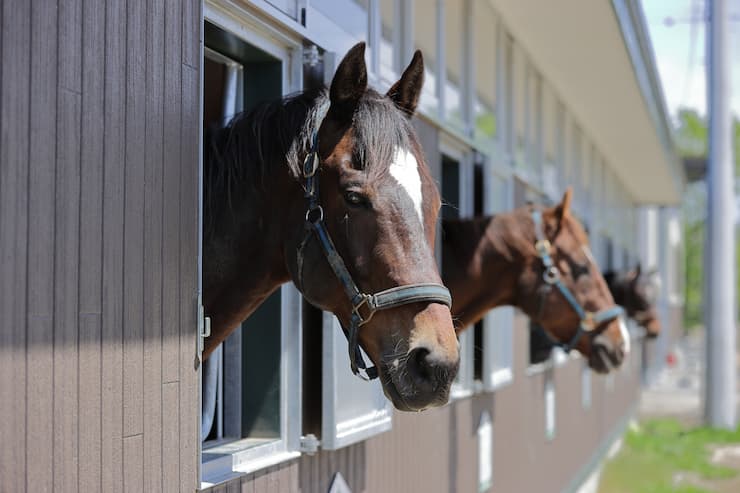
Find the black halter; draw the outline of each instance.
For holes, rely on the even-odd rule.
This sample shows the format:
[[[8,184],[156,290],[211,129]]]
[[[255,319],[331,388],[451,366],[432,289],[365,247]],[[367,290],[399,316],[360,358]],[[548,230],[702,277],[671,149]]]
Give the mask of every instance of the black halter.
[[[310,237],[312,232],[319,242],[330,266],[341,283],[352,305],[352,312],[349,328],[342,326],[347,338],[350,362],[353,373],[366,380],[378,378],[377,367],[367,367],[360,350],[358,336],[360,327],[369,321],[376,311],[388,309],[416,302],[435,302],[451,307],[452,301],[448,289],[442,285],[431,283],[419,283],[395,287],[372,294],[366,294],[359,289],[334,245],[325,226],[323,209],[319,202],[319,182],[315,175],[321,165],[318,153],[318,132],[328,107],[317,120],[312,136],[311,148],[304,160],[303,169],[303,185],[308,205],[305,217],[306,236],[299,247],[299,276],[302,270],[302,250]],[[365,370],[366,377],[359,373],[360,369]],[[361,310],[366,311],[365,315],[361,314]]]
[[[546,284],[548,293],[553,286],[560,291],[577,314],[580,320],[577,332],[567,344],[557,341],[538,324],[536,324],[537,330],[541,331],[555,346],[560,346],[567,354],[571,351],[586,332],[591,332],[603,323],[617,318],[623,315],[624,311],[622,307],[616,305],[610,308],[594,313],[585,310],[578,302],[575,296],[562,281],[559,270],[550,256],[550,243],[546,238],[543,231],[541,210],[532,210],[532,216],[535,228],[536,242],[535,247],[538,255],[542,261],[544,267],[543,278]],[[545,293],[541,298],[540,307],[540,316],[544,308]]]

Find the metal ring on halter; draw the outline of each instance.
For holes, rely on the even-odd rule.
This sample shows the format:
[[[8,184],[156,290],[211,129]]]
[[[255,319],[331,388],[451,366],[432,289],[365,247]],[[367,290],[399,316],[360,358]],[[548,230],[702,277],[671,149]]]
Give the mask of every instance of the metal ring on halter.
[[[553,265],[547,268],[543,273],[543,280],[548,284],[552,285],[558,282],[560,276],[557,267]]]
[[[306,212],[305,220],[309,223],[314,224],[319,223],[317,222],[323,221],[324,217],[324,214],[323,209],[321,205],[316,205],[315,207],[309,208]],[[317,210],[319,211],[319,216],[316,220],[311,220],[310,215]]]

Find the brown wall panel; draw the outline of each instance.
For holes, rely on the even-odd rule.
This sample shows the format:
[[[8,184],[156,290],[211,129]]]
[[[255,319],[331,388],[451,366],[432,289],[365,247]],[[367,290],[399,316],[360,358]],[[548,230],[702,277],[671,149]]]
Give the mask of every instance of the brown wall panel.
[[[2,2],[0,50],[0,306],[9,330],[0,331],[0,423],[0,491],[194,491],[197,487],[198,400],[196,348],[198,209],[199,70],[200,2],[162,4],[140,0],[99,2],[72,0],[61,2]],[[188,29],[186,50],[182,29]]]
[[[25,1],[2,2],[0,40],[0,203],[0,311],[8,322],[0,332],[0,415],[6,417],[0,421],[0,436],[4,437],[0,450],[0,491],[24,491],[26,477],[26,385],[27,379],[26,356],[20,348],[25,348],[27,337],[26,329],[28,210],[30,91],[29,83],[30,65],[30,3]]]

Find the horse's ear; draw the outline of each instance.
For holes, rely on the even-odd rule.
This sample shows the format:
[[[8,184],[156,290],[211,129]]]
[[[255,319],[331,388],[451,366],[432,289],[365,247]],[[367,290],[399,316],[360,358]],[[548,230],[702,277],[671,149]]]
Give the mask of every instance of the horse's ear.
[[[635,273],[635,279],[639,278],[641,274],[641,264],[639,261],[636,266],[634,271]]]
[[[559,221],[566,217],[570,212],[571,203],[572,197],[572,188],[568,187],[561,201],[555,208],[555,215]]]
[[[639,279],[641,272],[641,267],[640,263],[638,263],[635,269],[629,271],[626,275],[626,281],[630,283],[636,283]]]
[[[359,100],[367,89],[367,73],[364,55],[365,49],[365,42],[360,42],[351,48],[340,63],[333,78],[330,88],[330,99],[332,111],[351,115],[354,111]]]
[[[407,114],[410,119],[413,115],[417,107],[424,81],[424,64],[422,55],[420,50],[416,50],[410,63],[403,73],[400,79],[391,87],[387,93],[388,97],[393,100],[397,107]]]

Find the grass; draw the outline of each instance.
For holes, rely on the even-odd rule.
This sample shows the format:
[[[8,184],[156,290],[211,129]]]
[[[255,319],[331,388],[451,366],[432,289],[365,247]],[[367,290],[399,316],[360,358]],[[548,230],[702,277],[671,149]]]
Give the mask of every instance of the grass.
[[[619,454],[605,466],[601,480],[599,493],[702,493],[709,491],[690,485],[675,485],[674,478],[677,473],[687,473],[708,480],[731,478],[738,474],[738,470],[710,463],[710,445],[740,443],[740,430],[730,431],[701,427],[688,429],[674,419],[658,419],[648,421],[628,431],[625,437],[623,447]]]

